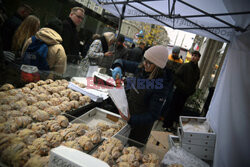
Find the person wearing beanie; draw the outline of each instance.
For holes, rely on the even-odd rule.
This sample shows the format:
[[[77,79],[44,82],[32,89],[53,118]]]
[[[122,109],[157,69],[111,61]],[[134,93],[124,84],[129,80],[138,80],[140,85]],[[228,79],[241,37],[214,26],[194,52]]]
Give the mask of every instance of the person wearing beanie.
[[[112,77],[115,79],[122,76],[122,72],[127,72],[134,73],[135,78],[127,78],[127,83],[125,88],[129,91],[127,95],[129,109],[128,113],[129,113],[128,117],[124,116],[121,112],[119,112],[122,118],[128,122],[131,127],[131,131],[129,137],[130,138],[146,145],[147,140],[149,136],[155,120],[159,118],[165,99],[167,95],[167,87],[169,78],[164,68],[168,60],[168,52],[166,46],[158,46],[154,46],[148,49],[145,53],[143,62],[139,63],[131,61],[119,59],[114,62],[112,67],[113,69],[112,73]]]
[[[198,82],[200,78],[200,70],[198,66],[198,62],[201,56],[201,54],[197,51],[193,51],[191,60],[189,63],[185,63],[180,66],[175,73],[174,78],[174,84],[176,88],[173,94],[173,97],[168,110],[165,115],[163,127],[168,131],[177,131],[176,127],[173,127],[174,122],[178,122],[180,116],[184,107],[186,101],[188,97],[195,93],[196,87],[196,85]]]
[[[172,50],[172,54],[169,54],[168,59],[169,60],[167,64],[168,69],[169,68],[174,72],[176,71],[179,66],[183,63],[183,60],[179,57],[180,51],[180,47],[176,46],[174,46]]]

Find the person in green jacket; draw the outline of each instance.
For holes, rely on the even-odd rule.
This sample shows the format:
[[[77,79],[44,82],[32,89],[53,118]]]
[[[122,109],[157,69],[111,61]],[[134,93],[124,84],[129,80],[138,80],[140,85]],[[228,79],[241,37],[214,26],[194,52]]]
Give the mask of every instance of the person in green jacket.
[[[173,128],[173,124],[174,122],[178,122],[178,119],[182,111],[186,101],[188,97],[192,95],[195,91],[196,89],[196,85],[200,78],[200,70],[198,66],[198,62],[201,56],[201,54],[197,51],[193,51],[191,60],[189,63],[185,63],[180,66],[175,73],[174,78],[174,83],[176,87],[175,91],[174,92],[173,98],[170,104],[169,110],[168,110],[164,119],[164,122],[163,127],[168,131],[170,131],[177,130]]]

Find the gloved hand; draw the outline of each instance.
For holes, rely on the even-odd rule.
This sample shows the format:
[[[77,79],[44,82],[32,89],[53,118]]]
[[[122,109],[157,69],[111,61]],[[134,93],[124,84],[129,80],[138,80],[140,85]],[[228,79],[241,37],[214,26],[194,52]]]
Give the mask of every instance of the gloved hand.
[[[112,77],[114,80],[119,79],[123,78],[122,77],[122,71],[120,67],[115,67],[112,71]]]

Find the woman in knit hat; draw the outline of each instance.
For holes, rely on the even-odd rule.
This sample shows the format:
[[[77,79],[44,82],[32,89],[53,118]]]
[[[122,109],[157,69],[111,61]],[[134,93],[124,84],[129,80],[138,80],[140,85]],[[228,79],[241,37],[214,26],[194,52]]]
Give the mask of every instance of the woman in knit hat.
[[[90,61],[93,61],[97,63],[98,62],[105,56],[113,56],[113,54],[110,50],[109,52],[109,48],[115,41],[115,34],[112,32],[105,32],[101,37],[93,41],[89,48],[89,49],[85,58],[81,63],[81,65],[83,68],[83,75],[86,75],[88,70],[89,64],[90,66]]]
[[[168,92],[167,90],[168,80],[169,80],[167,70],[164,69],[166,65],[168,58],[168,52],[166,47],[162,46],[155,46],[148,49],[145,53],[143,62],[139,64],[139,63],[119,59],[114,62],[113,66],[112,77],[116,80],[118,75],[121,79],[122,72],[127,72],[134,73],[135,78],[127,78],[127,82],[126,89],[129,89],[129,92],[127,96],[129,109],[128,113],[128,117],[125,116],[119,111],[122,118],[128,122],[131,126],[131,130],[129,138],[137,141],[141,143],[146,144],[147,140],[149,136],[155,120],[157,120],[160,116],[161,110]]]

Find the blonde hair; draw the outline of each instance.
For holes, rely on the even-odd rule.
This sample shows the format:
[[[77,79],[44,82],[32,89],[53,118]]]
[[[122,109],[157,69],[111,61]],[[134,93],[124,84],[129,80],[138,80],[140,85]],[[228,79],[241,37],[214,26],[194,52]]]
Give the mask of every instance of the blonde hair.
[[[85,10],[83,8],[79,7],[75,7],[71,9],[71,13],[75,13],[79,10],[81,10],[84,14],[85,12]]]
[[[162,73],[162,69],[156,66],[155,67],[151,73],[150,72],[149,79],[154,79],[158,77],[160,77],[158,76]]]
[[[34,35],[38,31],[40,26],[40,22],[39,18],[33,15],[31,15],[27,17],[18,28],[15,33],[13,37],[12,46],[12,50],[17,51],[21,50],[23,46],[23,45],[27,39]]]
[[[107,43],[111,43],[110,42],[115,40],[115,34],[112,32],[106,32],[104,33],[103,34],[103,35],[105,38],[107,42]]]
[[[97,39],[101,37],[101,35],[97,34],[93,34],[92,38],[93,40]]]

